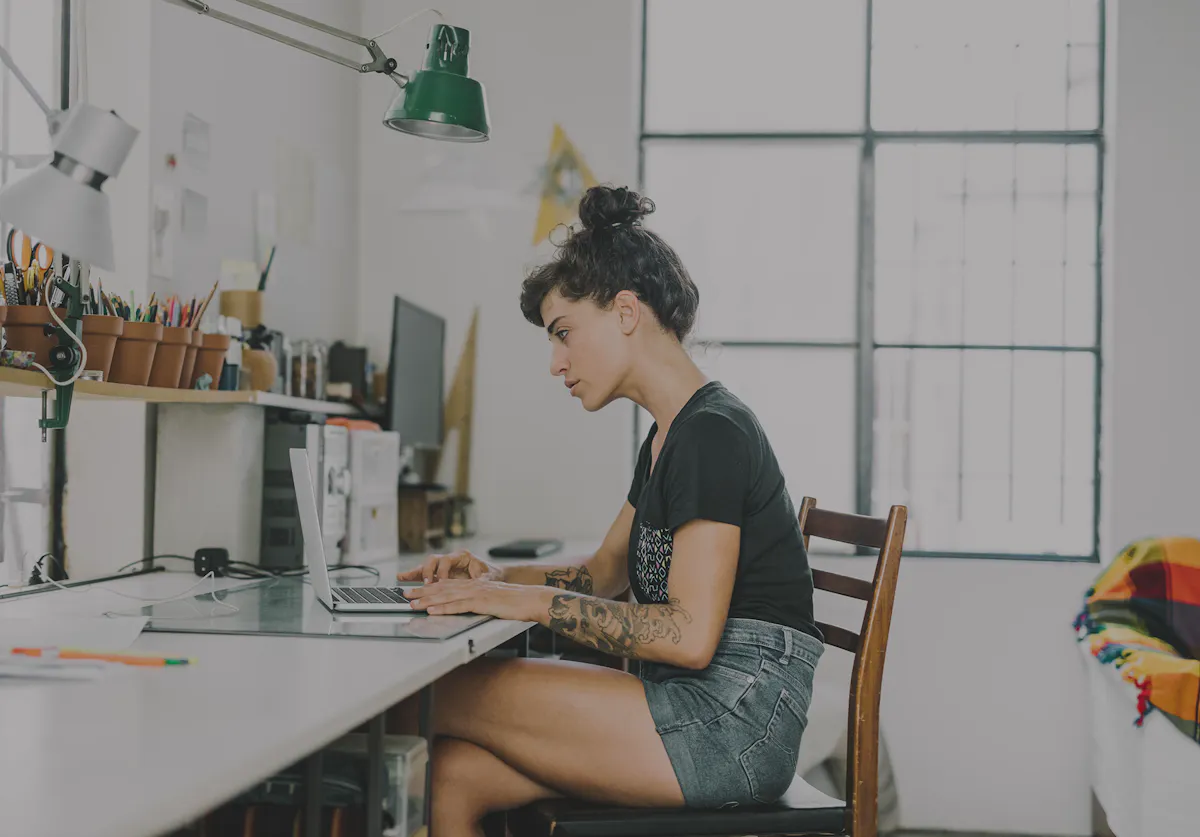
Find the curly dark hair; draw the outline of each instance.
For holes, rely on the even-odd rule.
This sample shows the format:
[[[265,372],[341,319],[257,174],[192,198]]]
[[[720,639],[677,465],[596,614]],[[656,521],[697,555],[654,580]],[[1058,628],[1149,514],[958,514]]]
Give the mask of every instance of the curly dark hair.
[[[590,188],[580,201],[579,216],[583,229],[569,232],[566,241],[558,247],[553,259],[531,271],[522,284],[520,303],[523,315],[532,324],[544,327],[541,306],[546,296],[555,290],[569,300],[590,299],[603,308],[609,308],[619,291],[630,290],[653,311],[659,323],[682,342],[694,326],[699,300],[699,292],[675,251],[656,234],[642,226],[641,220],[656,209],[651,200],[627,188],[603,185]]]

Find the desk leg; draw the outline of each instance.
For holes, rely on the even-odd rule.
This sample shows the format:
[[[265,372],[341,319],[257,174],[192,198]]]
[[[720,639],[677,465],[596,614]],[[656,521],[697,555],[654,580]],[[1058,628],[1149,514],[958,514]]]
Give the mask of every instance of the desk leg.
[[[382,837],[383,763],[383,749],[386,713],[381,713],[371,719],[368,726],[367,749],[367,780],[366,813],[367,837]]]
[[[432,727],[433,697],[433,685],[428,685],[419,692],[419,708],[418,735],[426,739],[427,745],[427,766],[425,780],[425,815],[426,837],[432,837],[431,816],[432,799],[431,789],[434,747],[434,735]]]
[[[305,837],[320,837],[322,818],[322,751],[318,750],[307,758],[305,769]]]

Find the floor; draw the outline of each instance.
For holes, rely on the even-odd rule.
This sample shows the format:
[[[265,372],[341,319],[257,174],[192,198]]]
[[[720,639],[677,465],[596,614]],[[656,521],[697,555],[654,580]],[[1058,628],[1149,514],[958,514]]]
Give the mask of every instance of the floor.
[[[1006,837],[1006,835],[994,832],[959,832],[937,831],[911,831],[906,830],[895,833],[895,837]],[[1028,835],[1024,835],[1021,837],[1028,837]]]

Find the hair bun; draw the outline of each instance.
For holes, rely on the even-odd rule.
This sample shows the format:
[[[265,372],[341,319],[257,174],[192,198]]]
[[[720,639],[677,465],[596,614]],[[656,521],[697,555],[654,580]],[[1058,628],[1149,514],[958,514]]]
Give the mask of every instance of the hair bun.
[[[579,218],[584,227],[591,230],[637,223],[644,217],[654,212],[655,208],[653,201],[625,187],[596,186],[587,190],[579,204]]]

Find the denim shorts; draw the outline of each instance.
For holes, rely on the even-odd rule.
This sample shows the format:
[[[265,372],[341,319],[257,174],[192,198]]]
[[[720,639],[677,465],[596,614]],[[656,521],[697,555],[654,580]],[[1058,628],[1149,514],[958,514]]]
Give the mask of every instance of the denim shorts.
[[[779,799],[791,784],[797,764],[799,744],[806,725],[815,669],[825,646],[817,639],[796,629],[752,619],[729,619],[709,667],[696,671],[655,663],[642,663],[641,677],[652,718],[666,749],[688,807],[714,808],[771,803]]]

